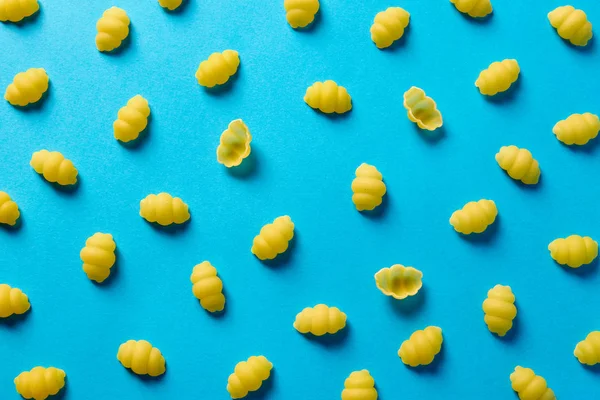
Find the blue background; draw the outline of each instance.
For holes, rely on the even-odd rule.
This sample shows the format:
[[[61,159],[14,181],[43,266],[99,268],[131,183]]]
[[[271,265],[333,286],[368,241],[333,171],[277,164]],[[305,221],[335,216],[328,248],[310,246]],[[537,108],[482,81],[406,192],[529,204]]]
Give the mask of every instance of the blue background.
[[[23,318],[0,324],[0,398],[17,398],[12,380],[16,375],[37,365],[62,367],[69,374],[65,399],[227,399],[226,380],[237,362],[262,353],[275,364],[274,376],[255,399],[339,399],[345,377],[353,370],[368,368],[376,380],[381,399],[513,399],[508,375],[518,363],[544,376],[561,399],[597,398],[600,387],[599,370],[583,368],[572,355],[575,344],[600,326],[597,263],[574,272],[555,265],[546,248],[552,239],[575,233],[600,238],[598,196],[599,140],[584,148],[566,148],[551,133],[553,125],[573,112],[600,112],[599,47],[597,40],[583,50],[565,44],[550,26],[545,15],[563,1],[537,0],[522,2],[494,0],[494,17],[480,23],[461,16],[448,1],[366,1],[323,0],[317,21],[309,31],[294,31],[286,24],[282,1],[190,0],[181,13],[166,13],[155,0],[81,1],[41,1],[41,13],[26,25],[0,25],[0,87],[7,87],[17,72],[33,67],[45,67],[52,83],[43,105],[24,111],[0,103],[1,187],[20,205],[23,223],[19,230],[0,229],[0,280],[27,292],[33,309]],[[87,238],[97,231],[113,233],[118,246],[118,265],[111,280],[101,286],[91,283],[81,269],[79,253]],[[339,307],[348,314],[349,329],[339,337],[322,341],[301,336],[291,327],[297,312],[321,302]],[[156,229],[138,216],[140,199],[162,190],[183,198],[190,206],[192,221],[180,231]],[[136,93],[147,97],[153,110],[148,135],[136,149],[125,148],[113,138],[112,123],[119,108]],[[252,240],[263,224],[288,213],[296,224],[296,238],[289,254],[266,266],[249,253]],[[160,349],[167,359],[167,374],[160,380],[142,380],[125,370],[115,358],[120,342],[144,338]],[[480,306],[489,288],[498,283],[511,285],[517,297],[518,317],[509,338],[501,340],[487,331]],[[383,211],[367,217],[353,209],[350,186],[356,167],[365,161],[382,171],[389,191]],[[215,161],[221,131],[235,118],[243,118],[253,133],[251,168],[233,173]],[[81,185],[70,194],[45,183],[28,165],[32,152],[44,148],[63,152],[79,168]],[[403,366],[396,351],[412,331],[438,324],[444,331],[444,348],[434,365],[417,371]],[[191,293],[191,268],[205,259],[214,263],[226,287],[226,313],[219,318],[205,313]],[[454,210],[483,197],[497,201],[500,219],[483,237],[468,240],[455,233],[447,221]],[[415,266],[424,272],[424,290],[416,298],[400,302],[384,296],[375,288],[373,273],[396,263]],[[407,120],[401,94],[415,84],[436,100],[445,120],[442,137],[425,137]],[[201,60],[228,47],[240,51],[241,67],[232,84],[216,94],[205,91],[193,77]],[[126,9],[132,21],[131,40],[123,51],[110,55],[99,53],[94,46],[95,22],[112,4]],[[495,164],[494,153],[509,143],[530,149],[542,165],[542,183],[530,189],[515,183]],[[334,79],[349,90],[355,107],[347,116],[331,118],[313,111],[302,100],[306,88],[317,80]],[[480,96],[473,83],[482,69],[503,58],[517,58],[523,71],[516,89],[497,102]],[[380,52],[370,40],[369,29],[376,12],[397,4],[411,12],[410,30],[395,48]],[[593,23],[600,24],[600,4],[595,0],[576,0]]]

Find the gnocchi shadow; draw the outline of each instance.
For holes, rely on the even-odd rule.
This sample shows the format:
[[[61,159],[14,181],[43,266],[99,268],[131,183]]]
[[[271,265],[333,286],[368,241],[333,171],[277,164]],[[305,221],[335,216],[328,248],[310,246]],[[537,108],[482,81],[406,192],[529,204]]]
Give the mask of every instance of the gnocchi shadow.
[[[526,184],[520,181],[521,180],[517,180],[510,178],[506,172],[505,174],[507,178],[507,179],[511,179],[516,185],[524,190],[533,191],[533,192],[538,191],[540,191],[543,187],[544,176],[542,171],[542,173],[539,178],[538,183],[534,184]]]
[[[222,95],[230,93],[233,87],[243,73],[243,66],[241,61],[235,74],[230,77],[224,84],[220,85],[216,85],[213,87],[202,87],[206,93],[212,96],[218,97]]]
[[[487,102],[494,104],[504,104],[512,101],[516,96],[520,90],[522,83],[523,79],[524,79],[522,71],[521,71],[517,80],[511,85],[509,89],[505,91],[492,96],[485,95],[481,94]]]
[[[29,314],[33,313],[33,307],[31,304],[30,307],[25,313],[21,314],[14,314],[7,318],[0,319],[0,327],[5,327],[9,329],[12,329],[18,326],[25,324],[27,319],[29,318]]]
[[[294,236],[288,244],[288,249],[282,254],[277,255],[274,259],[270,260],[259,260],[262,264],[268,267],[273,268],[277,268],[283,265],[289,264],[292,260],[293,254],[299,240],[297,231],[294,231]]]
[[[412,28],[410,22],[409,24],[405,29],[403,34],[401,38],[395,41],[389,46],[385,48],[377,48],[373,42],[373,44],[377,49],[378,50],[382,52],[388,52],[392,53],[397,51],[398,50],[406,47],[409,37],[410,37]]]
[[[321,3],[320,8],[316,14],[315,13],[314,19],[310,24],[305,27],[292,28],[290,25],[290,28],[292,30],[303,33],[309,33],[318,32],[320,28],[322,23],[323,15],[322,9],[323,5]]]
[[[239,179],[243,179],[248,178],[258,173],[259,167],[259,163],[257,155],[258,151],[255,147],[252,147],[251,153],[245,158],[239,166],[229,168],[225,167],[229,175],[235,178]]]
[[[445,337],[440,351],[435,357],[432,363],[428,365],[415,367],[411,367],[407,365],[404,366],[409,369],[415,373],[424,375],[429,374],[437,374],[441,370],[445,357],[445,353],[446,339]]]
[[[334,334],[326,334],[321,336],[317,336],[310,333],[305,334],[297,333],[302,335],[304,338],[306,340],[328,348],[338,348],[342,346],[346,341],[351,332],[351,326],[347,320],[346,325],[343,329],[339,331]]]
[[[33,15],[24,18],[20,21],[16,22],[0,22],[0,24],[9,26],[13,26],[17,28],[17,29],[21,29],[29,25],[34,23],[39,19],[41,14],[43,13],[43,9],[42,4],[38,3],[39,9],[40,10],[36,11]]]
[[[121,43],[118,47],[110,51],[99,51],[101,54],[109,56],[116,56],[124,52],[132,46],[132,37],[134,33],[135,29],[132,23],[130,21],[129,28],[129,33],[127,36]]]
[[[90,281],[93,285],[99,288],[107,288],[114,284],[114,282],[118,281],[118,278],[120,274],[121,253],[118,247],[115,250],[116,260],[114,264],[110,269],[110,273],[108,277],[101,283],[91,280]]]
[[[427,290],[425,286],[423,286],[418,293],[414,295],[401,300],[396,299],[390,296],[388,300],[393,311],[398,315],[404,317],[411,317],[416,316],[419,310],[423,308],[426,302],[427,298]]]
[[[50,396],[46,399],[51,400],[65,400],[69,398],[68,395],[69,390],[68,387],[68,378],[69,377],[65,376],[65,384],[63,388],[55,395],[54,396]]]
[[[165,226],[159,224],[154,222],[150,222],[144,219],[144,221],[154,229],[154,230],[163,234],[174,236],[182,233],[186,231],[190,224],[192,217],[190,216],[188,220],[181,224],[175,224],[175,223]]]
[[[42,94],[41,98],[37,102],[29,104],[25,106],[12,106],[17,110],[24,113],[38,113],[43,111],[44,105],[48,102],[52,95],[52,83],[49,79],[48,85],[48,89]]]
[[[172,15],[176,15],[184,13],[185,11],[190,5],[195,0],[183,0],[182,4],[177,8],[173,10],[170,10],[166,8],[163,9],[167,14]]]
[[[42,174],[36,174],[46,185],[50,185],[55,191],[58,194],[62,197],[74,197],[75,193],[77,192],[79,188],[82,184],[81,182],[82,180],[79,174],[77,176],[77,180],[75,184],[71,185],[61,185],[55,182],[50,182],[46,181]]]
[[[14,225],[2,224],[0,224],[0,230],[4,230],[5,231],[10,235],[17,235],[24,228],[22,228],[25,223],[23,214],[20,209],[20,215]]]
[[[590,154],[594,152],[600,145],[600,138],[594,138],[589,141],[584,145],[567,145],[561,142],[560,142],[562,146],[566,148],[570,151],[574,153],[583,153]]]
[[[501,227],[501,217],[498,213],[494,222],[483,232],[478,234],[474,233],[468,235],[460,233],[457,233],[462,240],[473,243],[489,244],[495,240]]]
[[[147,125],[143,131],[139,135],[136,139],[128,142],[125,142],[115,139],[122,147],[131,151],[138,151],[146,146],[146,142],[150,141],[152,127],[153,113],[151,112],[147,120]]]
[[[588,277],[596,273],[598,268],[599,261],[597,256],[590,264],[580,266],[579,268],[572,268],[568,266],[559,264],[555,262],[555,265],[563,270],[565,274],[573,275],[577,277],[584,278]]]
[[[580,53],[593,53],[595,49],[596,43],[595,45],[596,40],[595,36],[592,37],[585,46],[577,46],[572,44],[569,40],[565,39],[564,39],[559,36],[560,39],[569,47],[573,50]]]
[[[484,17],[471,17],[467,14],[461,12],[456,9],[454,5],[450,4],[450,7],[452,7],[456,13],[457,11],[465,21],[473,25],[485,25],[491,23],[491,22],[494,17],[495,12],[493,10],[491,13]]]
[[[274,367],[270,372],[270,375],[268,379],[262,382],[261,387],[257,391],[251,392],[244,399],[251,400],[263,400],[268,398],[276,383],[276,371]]]
[[[368,210],[360,211],[359,214],[365,218],[373,220],[377,220],[382,218],[388,211],[390,204],[390,195],[386,190],[386,194],[382,197],[382,203],[373,210]]]
[[[433,131],[428,130],[419,128],[418,125],[413,123],[413,128],[419,136],[424,140],[430,143],[436,143],[442,141],[446,136],[446,126],[444,125],[437,129]]]
[[[520,335],[519,335],[521,328],[521,319],[517,311],[517,315],[513,321],[513,325],[511,329],[507,332],[505,336],[499,336],[495,334],[490,332],[490,334],[498,338],[500,341],[511,344],[516,342]],[[517,302],[514,303],[519,311],[519,306]]]
[[[159,384],[162,380],[164,380],[169,371],[168,365],[166,364],[165,363],[166,367],[165,371],[166,372],[161,375],[155,377],[148,375],[139,375],[134,372],[130,369],[129,368],[125,368],[128,373],[134,376],[144,384],[148,386]]]

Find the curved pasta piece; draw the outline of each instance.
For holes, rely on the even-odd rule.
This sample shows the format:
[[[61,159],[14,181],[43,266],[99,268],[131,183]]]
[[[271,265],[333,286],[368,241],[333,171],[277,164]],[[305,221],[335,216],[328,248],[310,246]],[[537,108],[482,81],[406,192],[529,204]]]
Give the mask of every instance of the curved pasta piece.
[[[589,113],[585,113],[583,114],[572,114],[567,119],[559,121],[553,128],[553,132],[559,141],[567,145],[584,145],[593,139],[597,137],[600,130],[600,120],[597,115]]]
[[[489,96],[493,96],[499,93],[507,91],[518,78],[520,73],[520,68],[516,59],[506,59],[499,62],[494,62],[486,69],[481,72],[475,83],[481,94]]]
[[[158,223],[159,225],[166,226],[173,224],[182,224],[190,219],[190,215],[188,205],[179,198],[163,192],[158,194],[150,194],[140,202],[140,216],[149,222],[154,223]]]
[[[473,233],[481,233],[485,231],[489,225],[493,224],[498,213],[495,203],[491,200],[482,199],[476,202],[473,201],[468,203],[461,209],[454,212],[450,219],[450,223],[457,232],[467,235]]]
[[[251,251],[255,256],[261,260],[269,260],[273,259],[278,255],[283,253],[288,249],[289,243],[292,239],[294,235],[294,224],[288,215],[276,218],[273,223],[267,224],[261,228],[260,232],[254,239]]]
[[[564,39],[569,41],[576,46],[585,46],[593,36],[592,28],[592,24],[588,21],[586,13],[582,10],[576,9],[572,6],[568,5],[559,7],[549,13],[548,18],[552,26],[556,29],[559,36]]]
[[[53,151],[51,152],[45,149],[33,153],[30,164],[37,173],[43,175],[44,179],[52,183],[57,183],[60,185],[74,185],[77,181],[78,172],[72,162],[64,157],[60,152]]]
[[[30,303],[27,295],[17,288],[13,288],[6,284],[0,284],[0,318],[7,318],[16,314],[18,315],[23,314],[30,309]]]
[[[116,244],[111,234],[99,233],[99,231],[86,240],[85,246],[80,253],[80,257],[83,262],[83,269],[89,279],[101,283],[107,279],[116,260],[115,249],[116,251]]]
[[[49,78],[44,68],[31,68],[26,71],[18,73],[15,76],[12,83],[7,86],[4,97],[11,105],[24,107],[30,104],[38,102],[42,97],[44,93],[48,90],[49,84]]]
[[[315,305],[317,306],[304,308],[301,312],[297,314],[293,327],[299,332],[305,334],[310,333],[316,336],[322,336],[326,334],[334,334],[343,329],[346,325],[346,314],[341,311],[336,307],[330,307],[324,304]]]
[[[574,355],[582,365],[583,364],[591,366],[600,363],[600,331],[593,331],[587,335],[586,339],[585,339],[577,344],[574,351]]]
[[[559,238],[551,242],[548,247],[552,258],[559,264],[568,266],[572,268],[578,268],[583,265],[591,263],[598,256],[598,243],[590,237],[584,237],[577,235],[572,235],[566,238]]]
[[[96,46],[99,51],[104,52],[111,51],[121,46],[122,42],[129,36],[129,30],[130,20],[125,10],[117,7],[111,7],[105,11],[101,17],[97,22],[96,26],[97,30],[96,40]]]
[[[403,342],[398,352],[398,354],[404,364],[414,367],[422,365],[428,365],[433,361],[435,357],[441,350],[443,339],[441,327],[433,326],[429,326],[422,330],[418,330],[413,333],[410,338]]]
[[[218,277],[216,268],[207,261],[204,261],[194,267],[190,278],[192,285],[192,291],[195,297],[199,300],[202,307],[206,310],[212,313],[222,311],[225,305],[225,298],[223,294],[223,285],[222,280]]]
[[[500,151],[496,154],[495,158],[500,167],[507,172],[510,177],[523,183],[529,185],[538,183],[541,172],[538,161],[534,159],[530,151],[526,149],[522,149],[513,145],[501,147]]]
[[[353,193],[352,200],[358,211],[372,210],[379,206],[382,202],[387,189],[381,173],[374,166],[364,163],[357,168],[355,173],[356,177],[353,181],[351,186]]]
[[[312,23],[320,7],[319,0],[284,0],[284,6],[286,13],[286,17],[287,21],[292,28],[303,28]]]
[[[375,388],[375,382],[368,370],[364,369],[359,371],[355,371],[351,373],[344,383],[344,389],[341,396],[341,400],[377,400],[378,396],[377,390]]]
[[[158,348],[152,346],[148,341],[144,340],[134,341],[136,340],[129,340],[119,346],[117,358],[124,367],[132,370],[135,374],[142,375],[147,375],[155,377],[164,374],[166,370],[165,359]]]
[[[382,49],[391,46],[394,42],[398,40],[403,36],[404,32],[410,21],[410,14],[402,8],[398,7],[390,7],[384,11],[380,12],[375,16],[374,21],[370,29],[371,38],[378,48]]]
[[[146,128],[148,122],[148,118],[150,114],[150,108],[146,99],[140,95],[136,95],[128,101],[126,105],[119,110],[117,119],[114,121],[113,126],[114,135],[115,139],[125,142],[129,142],[138,138],[140,133]]]
[[[328,114],[335,113],[342,114],[351,110],[352,108],[352,104],[351,97],[344,87],[331,80],[329,80],[322,82],[316,82],[307,89],[304,100],[311,108],[320,110],[322,112]]]
[[[443,120],[441,112],[437,108],[437,106],[434,100],[426,95],[422,89],[414,86],[404,93],[404,104],[409,120],[417,124],[420,129],[425,129],[429,131],[433,131],[443,125]]]
[[[516,300],[510,286],[497,285],[488,291],[488,296],[484,301],[482,307],[485,314],[484,320],[490,332],[495,333],[502,337],[512,328],[514,320],[517,314],[517,309],[514,304]]]
[[[250,145],[252,138],[251,134],[247,126],[240,118],[231,122],[226,130],[222,134],[220,138],[220,143],[217,149],[217,161],[229,168],[240,165],[244,159],[250,155],[251,151]]]
[[[457,10],[463,13],[467,14],[471,17],[476,18],[481,18],[486,16],[493,12],[493,8],[490,0],[450,0],[450,2],[454,4]]]
[[[556,400],[556,397],[554,393],[547,385],[546,381],[543,377],[536,375],[532,369],[519,366],[518,365],[510,376],[512,388],[518,395],[520,400]]]
[[[240,60],[238,52],[234,50],[226,50],[221,53],[216,52],[210,55],[207,60],[201,62],[196,72],[195,77],[200,85],[206,87],[211,88],[217,85],[223,85],[237,72],[240,62]]]
[[[66,372],[61,369],[50,367],[46,368],[38,366],[29,371],[25,371],[19,374],[14,380],[16,390],[23,398],[27,399],[44,400],[51,396],[56,395],[65,385]]]
[[[257,391],[261,387],[263,382],[269,378],[273,365],[265,356],[252,356],[246,361],[242,361],[237,364],[233,372],[228,379],[227,389],[232,399],[237,399],[245,397],[250,392]]]
[[[20,216],[20,212],[17,203],[13,201],[9,195],[6,192],[0,191],[0,224],[6,224],[12,226],[16,225],[16,222]]]
[[[383,268],[375,274],[376,287],[384,294],[395,298],[401,300],[418,293],[422,286],[422,272],[412,267],[406,267],[400,264],[396,264],[388,268]]]
[[[37,0],[0,0],[0,22],[19,22],[24,19],[36,13],[39,9],[39,5]]]
[[[165,8],[171,11],[175,10],[181,6],[183,0],[158,0],[159,3],[161,7]]]

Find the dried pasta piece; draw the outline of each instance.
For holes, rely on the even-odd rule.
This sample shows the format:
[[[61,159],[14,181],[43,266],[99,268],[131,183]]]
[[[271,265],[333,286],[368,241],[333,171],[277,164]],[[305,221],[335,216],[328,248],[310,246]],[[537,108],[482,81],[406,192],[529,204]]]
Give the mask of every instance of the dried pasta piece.
[[[476,18],[481,18],[486,16],[493,12],[493,8],[490,0],[450,0],[450,2],[454,4],[457,10],[463,13],[467,14],[471,17]]]
[[[375,275],[376,286],[381,292],[387,296],[391,296],[400,300],[414,295],[418,293],[422,286],[422,272],[412,267],[406,267],[400,264],[396,264],[388,268],[384,268],[378,271]]]
[[[284,6],[286,13],[286,17],[287,21],[292,28],[303,28],[312,23],[320,7],[319,0],[284,0]]]
[[[218,277],[216,268],[207,261],[204,261],[194,267],[190,279],[192,283],[192,291],[195,297],[199,300],[202,307],[206,310],[212,313],[222,311],[225,305],[225,298],[223,294],[223,285],[222,280]]]
[[[17,73],[12,82],[6,89],[4,97],[11,105],[23,107],[37,102],[41,99],[44,93],[48,90],[49,84],[49,78],[44,68],[32,68],[23,72]]]
[[[17,288],[13,288],[6,284],[0,284],[0,318],[7,318],[16,314],[18,315],[23,314],[30,309],[30,303],[27,295]]]
[[[520,73],[520,68],[516,59],[506,59],[500,62],[494,62],[486,69],[481,72],[475,83],[481,94],[489,96],[493,96],[499,93],[507,91],[518,78]]]
[[[577,344],[574,351],[574,355],[582,365],[583,364],[591,366],[600,363],[600,331],[593,331],[587,335],[586,339],[585,339]]]
[[[510,177],[523,183],[528,185],[537,184],[541,173],[538,161],[534,159],[530,151],[526,149],[519,148],[513,145],[501,147],[500,151],[496,154],[495,158],[500,167],[507,172]]]
[[[577,235],[572,235],[566,238],[559,238],[551,242],[548,247],[552,258],[559,264],[568,266],[572,268],[578,268],[583,265],[591,263],[598,255],[598,243],[590,237],[584,237]]]
[[[533,370],[529,368],[524,368],[518,365],[510,376],[512,388],[517,394],[520,400],[556,400],[556,396],[552,390],[548,388],[546,380],[542,377],[535,374]]]
[[[276,218],[273,223],[267,224],[261,228],[260,232],[254,239],[251,251],[255,256],[261,260],[269,260],[273,259],[278,255],[283,253],[288,249],[289,243],[292,239],[294,235],[294,224],[288,215]]]
[[[374,166],[364,163],[357,168],[355,173],[356,177],[353,181],[351,186],[353,193],[352,200],[358,211],[372,210],[379,206],[382,202],[387,189],[381,173]]]
[[[150,108],[146,99],[140,95],[136,95],[128,101],[126,105],[119,110],[117,119],[114,121],[113,126],[114,135],[115,139],[125,142],[129,142],[138,138],[140,133],[146,128],[148,122],[148,118],[150,114]]]
[[[378,396],[377,390],[375,388],[375,382],[368,370],[364,369],[359,371],[355,371],[351,373],[344,383],[344,389],[341,396],[341,400],[377,400]]]
[[[311,108],[320,110],[322,112],[328,114],[335,113],[342,114],[351,110],[352,106],[351,96],[348,93],[346,89],[330,79],[323,82],[316,82],[307,89],[304,100]]]
[[[515,305],[515,297],[510,286],[497,285],[488,291],[488,296],[484,301],[482,307],[485,314],[484,320],[490,331],[497,334],[502,337],[512,328],[514,320],[517,314],[517,309]]]
[[[164,374],[166,370],[165,359],[158,348],[152,346],[148,341],[144,340],[134,341],[136,340],[129,340],[119,346],[117,358],[124,367],[130,369],[135,373],[139,375],[147,375],[155,377]]]
[[[222,134],[220,138],[220,143],[217,149],[217,161],[229,168],[240,165],[244,159],[250,155],[251,150],[250,143],[252,139],[251,133],[246,125],[240,118],[231,122],[226,130]]]
[[[476,202],[473,201],[468,203],[461,209],[454,212],[450,219],[450,223],[457,232],[467,235],[473,233],[481,233],[485,231],[489,225],[493,224],[496,218],[498,211],[494,201],[490,200],[482,199]]]
[[[238,52],[234,50],[226,50],[221,53],[216,52],[210,55],[207,60],[201,62],[196,72],[195,77],[200,85],[206,87],[211,88],[217,85],[223,85],[237,72],[240,62],[240,60]]]
[[[116,260],[115,249],[116,251],[116,244],[111,234],[100,233],[98,232],[87,239],[85,246],[80,253],[80,257],[83,262],[83,270],[89,279],[101,283],[107,279]]]
[[[29,371],[25,371],[19,374],[14,380],[16,390],[23,398],[27,399],[44,400],[51,396],[56,395],[65,385],[65,381],[66,373],[61,369],[51,367],[45,368],[38,365]]]
[[[326,334],[334,334],[343,329],[346,325],[346,314],[341,311],[336,307],[330,307],[324,304],[315,305],[317,306],[304,308],[301,312],[297,314],[293,327],[299,332],[305,334],[310,333],[316,336],[322,336]]]
[[[433,361],[435,357],[441,350],[443,339],[441,327],[433,326],[429,326],[422,330],[418,330],[413,333],[410,338],[403,342],[398,352],[398,354],[404,364],[414,367],[422,365],[428,365]]]
[[[252,356],[246,361],[242,361],[237,364],[233,372],[228,379],[227,389],[232,399],[237,399],[245,397],[250,392],[257,391],[261,387],[263,382],[269,378],[273,365],[265,356]]]
[[[52,183],[57,183],[60,185],[74,185],[77,181],[78,172],[72,162],[64,157],[60,152],[53,151],[51,152],[46,149],[33,153],[30,164],[37,173],[43,175],[44,179]]]
[[[188,205],[179,198],[163,192],[158,194],[150,194],[140,202],[140,216],[149,222],[154,223],[158,223],[159,225],[166,226],[173,224],[182,224],[190,219],[190,215]]]
[[[96,41],[96,46],[99,51],[104,52],[111,51],[121,46],[122,42],[126,39],[129,34],[129,30],[130,20],[125,10],[117,7],[111,7],[104,12],[102,16],[97,22],[96,26],[97,30]]]
[[[567,145],[584,145],[593,139],[597,137],[600,130],[600,120],[597,115],[589,113],[585,113],[583,114],[572,114],[567,119],[559,121],[553,128],[553,132],[558,140]]]
[[[593,36],[592,25],[588,20],[585,12],[579,9],[575,9],[573,6],[568,5],[556,8],[548,14],[548,18],[552,26],[556,29],[559,36],[564,39],[570,41],[570,43],[576,46],[585,46]]]
[[[403,36],[404,32],[410,21],[410,14],[402,8],[398,7],[390,7],[383,11],[379,12],[374,18],[374,22],[370,28],[371,38],[378,48],[382,49],[391,46],[394,42],[398,40]]]
[[[434,100],[426,95],[422,89],[414,86],[404,93],[404,104],[409,120],[417,124],[420,129],[425,129],[429,131],[433,131],[443,125],[443,120],[441,112],[437,108],[437,106]]]
[[[0,22],[19,22],[24,19],[36,13],[39,9],[39,5],[37,0],[0,0]]]
[[[6,192],[0,191],[0,224],[4,224],[14,226],[16,222],[20,216],[20,212],[17,203],[13,201],[9,195]]]
[[[179,7],[181,6],[183,0],[158,0],[159,3],[161,7],[165,8],[171,11],[175,10]]]

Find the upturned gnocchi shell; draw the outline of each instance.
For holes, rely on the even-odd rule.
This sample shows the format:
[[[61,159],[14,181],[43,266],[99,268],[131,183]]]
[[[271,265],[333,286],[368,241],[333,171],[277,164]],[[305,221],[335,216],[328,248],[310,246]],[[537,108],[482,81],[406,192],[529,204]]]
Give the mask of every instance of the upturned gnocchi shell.
[[[414,295],[418,293],[422,286],[422,272],[412,267],[407,267],[397,264],[387,268],[383,268],[374,275],[377,288],[384,294],[400,300]]]

